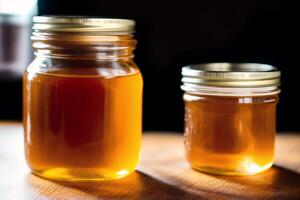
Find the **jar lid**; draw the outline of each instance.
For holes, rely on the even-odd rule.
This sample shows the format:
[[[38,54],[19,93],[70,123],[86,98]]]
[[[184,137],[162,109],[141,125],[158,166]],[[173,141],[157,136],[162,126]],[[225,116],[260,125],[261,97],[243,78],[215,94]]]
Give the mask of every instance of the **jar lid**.
[[[125,19],[103,18],[95,18],[76,16],[37,16],[33,17],[33,24],[34,22],[33,29],[36,30],[47,30],[51,31],[74,32],[95,32],[93,31],[102,32],[123,32],[130,33],[134,32],[135,24],[134,20]]]
[[[191,85],[192,86],[199,85],[199,86],[203,85],[207,86],[224,87],[246,88],[257,87],[263,87],[274,86],[278,87],[280,84],[280,77],[281,73],[273,66],[265,64],[251,63],[209,63],[205,64],[201,64],[186,66],[182,68],[182,81],[185,86]]]

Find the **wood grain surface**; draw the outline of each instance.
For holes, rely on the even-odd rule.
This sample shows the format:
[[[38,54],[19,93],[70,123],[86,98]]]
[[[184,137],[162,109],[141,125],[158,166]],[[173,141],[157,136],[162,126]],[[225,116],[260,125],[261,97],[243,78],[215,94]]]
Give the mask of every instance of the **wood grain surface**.
[[[274,166],[269,170],[259,175],[244,177],[215,176],[198,172],[190,169],[184,157],[183,138],[181,134],[161,133],[145,133],[143,137],[143,145],[140,162],[137,171],[126,177],[115,181],[110,181],[94,183],[72,183],[51,181],[37,177],[31,174],[24,160],[22,126],[18,123],[0,123],[0,200],[32,200],[39,199],[43,200],[62,199],[75,200],[88,199],[153,199],[157,200],[172,199],[250,199],[272,199],[285,200],[300,199],[300,134],[278,134],[276,142],[276,161]]]

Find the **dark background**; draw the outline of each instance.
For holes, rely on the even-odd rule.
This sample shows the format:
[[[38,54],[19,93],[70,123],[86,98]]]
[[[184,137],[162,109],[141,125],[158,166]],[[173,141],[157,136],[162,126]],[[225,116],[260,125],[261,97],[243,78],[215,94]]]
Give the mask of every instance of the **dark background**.
[[[144,78],[144,130],[162,130],[181,131],[183,127],[183,108],[182,93],[180,89],[180,70],[182,66],[195,63],[216,62],[255,62],[276,65],[282,72],[282,90],[280,102],[278,108],[278,131],[300,131],[300,102],[297,96],[300,91],[298,87],[300,74],[298,63],[297,46],[299,36],[295,34],[295,27],[299,25],[299,16],[296,5],[292,5],[292,1],[276,0],[235,0],[175,1],[154,0],[150,1],[136,0],[117,1],[103,0],[87,0],[81,1],[69,0],[39,0],[39,15],[83,15],[128,18],[136,20],[136,37],[138,41],[135,60],[142,71]],[[0,119],[21,119],[21,80],[5,82],[0,82]]]

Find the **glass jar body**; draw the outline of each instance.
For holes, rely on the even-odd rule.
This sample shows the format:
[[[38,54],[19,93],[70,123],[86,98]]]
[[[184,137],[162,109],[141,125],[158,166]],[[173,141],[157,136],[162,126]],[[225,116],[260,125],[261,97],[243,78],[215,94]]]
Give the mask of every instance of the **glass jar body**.
[[[276,128],[276,105],[278,101],[278,94],[262,96],[214,96],[199,94],[192,94],[187,92],[184,94],[185,108],[185,146],[187,158],[192,167],[198,170],[210,173],[225,175],[249,175],[258,173],[271,167],[274,159],[274,143]]]
[[[135,170],[138,160],[141,144],[142,120],[142,91],[143,83],[141,73],[131,58],[125,59],[80,59],[80,55],[74,56],[74,59],[55,58],[38,55],[25,72],[23,80],[24,92],[24,108],[25,154],[28,165],[35,174],[51,179],[73,181],[93,181],[119,178]]]

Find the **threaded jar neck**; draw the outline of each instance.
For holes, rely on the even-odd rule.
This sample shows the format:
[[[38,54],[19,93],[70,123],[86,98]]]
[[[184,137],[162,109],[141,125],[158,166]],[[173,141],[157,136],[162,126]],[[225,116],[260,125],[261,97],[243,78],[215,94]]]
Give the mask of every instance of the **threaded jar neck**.
[[[111,60],[132,59],[134,56],[133,51],[136,45],[136,41],[133,37],[134,21],[130,20],[118,19],[96,18],[76,17],[68,17],[53,16],[49,17],[35,17],[33,20],[33,29],[32,38],[34,51],[36,56],[40,56],[64,59],[78,59],[87,60],[91,59],[104,60]]]
[[[192,65],[183,67],[182,72],[182,83],[181,89],[190,94],[197,94],[217,96],[259,96],[274,95],[280,92],[279,85],[280,87],[280,71],[276,68],[270,65],[254,63],[206,63],[208,64]]]

